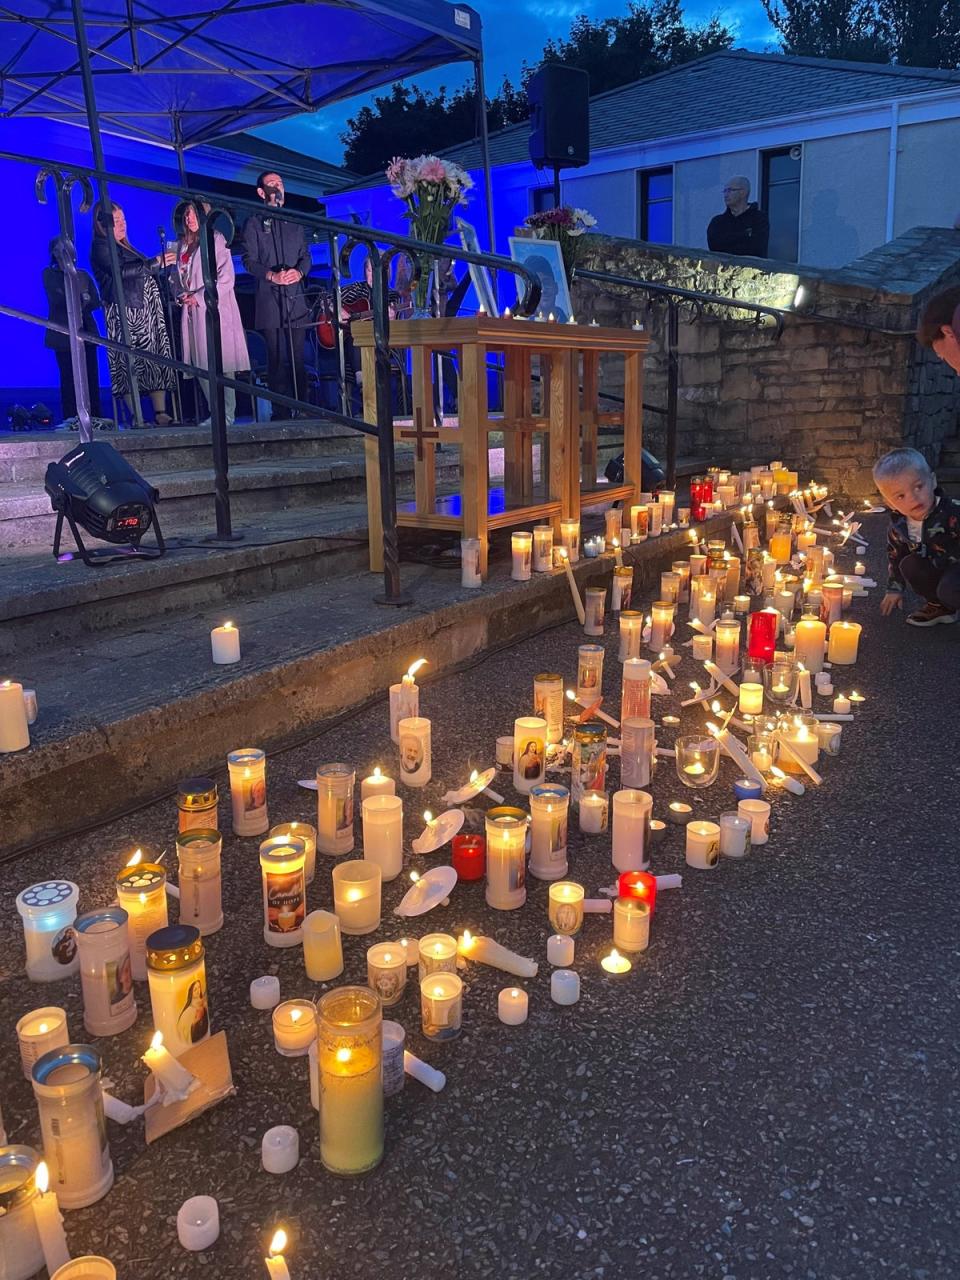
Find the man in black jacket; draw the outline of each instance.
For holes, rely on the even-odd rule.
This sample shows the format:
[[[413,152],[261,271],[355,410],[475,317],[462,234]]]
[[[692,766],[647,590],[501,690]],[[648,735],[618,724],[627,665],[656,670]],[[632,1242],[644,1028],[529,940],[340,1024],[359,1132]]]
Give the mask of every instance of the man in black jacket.
[[[749,202],[750,182],[746,177],[738,176],[730,179],[723,188],[723,197],[726,208],[724,213],[711,218],[707,231],[708,246],[712,251],[741,256],[766,257],[768,252],[769,222],[766,213],[761,210],[756,202]]]
[[[242,259],[245,269],[256,281],[254,322],[266,343],[269,388],[278,393],[306,399],[307,388],[304,366],[304,350],[307,326],[310,320],[304,285],[311,268],[311,258],[302,226],[278,217],[274,211],[281,209],[284,201],[283,177],[274,172],[263,172],[257,180],[257,193],[272,212],[252,215],[244,225],[242,236]],[[274,419],[291,417],[291,411],[275,404],[272,414]]]

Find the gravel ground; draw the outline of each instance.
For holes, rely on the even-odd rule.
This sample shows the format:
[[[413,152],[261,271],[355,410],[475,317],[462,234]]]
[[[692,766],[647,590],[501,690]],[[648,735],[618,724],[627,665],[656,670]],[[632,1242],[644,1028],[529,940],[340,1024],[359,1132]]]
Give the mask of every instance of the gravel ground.
[[[265,1276],[262,1254],[276,1224],[286,1225],[292,1278],[439,1280],[451,1277],[727,1277],[750,1278],[953,1277],[958,1269],[956,1049],[956,911],[942,874],[957,847],[952,801],[957,782],[955,699],[942,693],[960,638],[952,627],[919,633],[876,615],[877,591],[852,612],[866,624],[855,683],[868,696],[817,792],[775,798],[770,844],[712,874],[683,868],[682,834],[674,828],[655,853],[656,871],[684,871],[684,887],[659,898],[650,947],[624,979],[608,979],[597,962],[610,946],[610,917],[589,917],[576,949],[583,998],[571,1009],[552,1005],[545,956],[547,886],[534,881],[521,912],[486,909],[481,885],[463,884],[417,931],[474,929],[540,960],[526,1025],[507,1029],[496,1020],[496,994],[509,980],[492,968],[470,966],[462,1038],[439,1047],[421,1039],[414,982],[393,1015],[406,1025],[408,1047],[447,1073],[447,1088],[436,1096],[412,1081],[387,1104],[387,1153],[378,1171],[352,1181],[323,1170],[304,1059],[284,1059],[274,1052],[269,1016],[250,1009],[247,984],[260,973],[277,972],[286,998],[320,993],[305,977],[299,949],[280,953],[262,944],[257,840],[224,839],[226,926],[207,943],[213,1029],[227,1031],[237,1093],[212,1112],[146,1148],[141,1124],[109,1127],[117,1184],[100,1204],[66,1215],[71,1251],[106,1253],[124,1278]],[[0,927],[3,1107],[10,1141],[37,1142],[36,1108],[17,1061],[13,1024],[38,1004],[62,1003],[82,1039],[79,981],[40,987],[24,980],[15,893],[54,873],[80,882],[84,910],[109,901],[119,853],[133,838],[172,847],[175,813],[167,801],[92,834],[46,847],[2,868]],[[420,830],[419,812],[493,756],[493,742],[529,705],[536,671],[573,671],[580,630],[568,624],[453,676],[424,682],[420,704],[433,723],[434,783],[405,795],[408,840]],[[312,796],[295,784],[328,759],[395,768],[385,701],[269,762],[270,820],[311,819]],[[138,1102],[145,1072],[138,1060],[152,1033],[146,987],[138,984],[139,1020],[128,1033],[97,1043],[118,1097]],[[174,1218],[183,1199],[208,1193],[220,1200],[221,1239],[207,1254],[189,1255],[177,1243]],[[613,880],[608,836],[584,837],[571,824],[571,874],[592,892]],[[294,1173],[275,1178],[260,1169],[259,1144],[265,1128],[282,1122],[299,1128],[302,1159]],[[364,981],[366,946],[400,935],[390,913],[406,887],[402,879],[384,887],[384,927],[374,936],[345,940],[345,981]],[[717,785],[692,799],[697,816],[712,817],[734,805],[727,762]],[[684,792],[668,759],[654,777],[655,815]],[[330,860],[321,857],[308,906],[331,907]],[[873,575],[882,576],[883,518],[868,519]],[[612,699],[620,675],[611,631],[604,685]],[[687,657],[678,687],[698,673]],[[676,710],[674,697],[656,700],[656,711]]]

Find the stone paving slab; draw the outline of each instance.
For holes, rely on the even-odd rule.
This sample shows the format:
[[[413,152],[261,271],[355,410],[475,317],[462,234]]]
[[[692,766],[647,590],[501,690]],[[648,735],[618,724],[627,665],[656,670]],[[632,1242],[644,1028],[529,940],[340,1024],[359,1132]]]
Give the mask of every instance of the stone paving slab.
[[[561,1010],[548,999],[546,886],[533,881],[522,911],[491,912],[478,885],[463,885],[414,932],[470,927],[540,959],[527,1025],[507,1029],[496,1020],[496,992],[509,981],[492,969],[470,967],[462,1038],[440,1047],[424,1042],[411,985],[394,1015],[407,1028],[408,1046],[448,1074],[447,1090],[436,1096],[411,1081],[387,1106],[386,1156],[378,1171],[351,1181],[323,1170],[304,1060],[282,1059],[273,1050],[269,1017],[248,1007],[247,983],[261,972],[276,972],[286,997],[320,994],[304,975],[300,951],[272,952],[262,942],[256,840],[225,837],[225,926],[207,945],[212,1027],[227,1032],[238,1095],[147,1149],[139,1125],[108,1128],[118,1182],[102,1203],[64,1216],[71,1249],[108,1254],[125,1280],[260,1278],[266,1242],[280,1221],[290,1233],[290,1276],[409,1280],[725,1278],[729,1280],[947,1280],[955,1275],[960,1239],[957,1205],[956,918],[951,876],[956,847],[956,699],[942,696],[960,641],[956,627],[919,633],[877,616],[877,596],[855,604],[853,616],[867,624],[855,683],[868,697],[817,793],[775,797],[770,844],[709,874],[684,868],[680,834],[671,833],[655,854],[656,871],[684,873],[684,888],[660,895],[649,948],[626,977],[612,982],[597,966],[609,945],[609,920],[589,917],[576,950],[584,990],[579,1005]],[[39,1004],[62,1004],[81,1035],[79,982],[32,987],[24,980],[13,896],[27,883],[55,873],[79,881],[84,908],[108,902],[119,851],[136,838],[171,847],[176,812],[167,798],[78,839],[52,842],[3,867],[0,914],[0,1065],[5,1119],[12,1141],[38,1141],[32,1091],[20,1075],[12,1028],[17,1017]],[[493,742],[530,703],[532,677],[542,668],[573,672],[580,628],[567,623],[423,686],[422,707],[434,724],[434,781],[420,792],[404,790],[407,841],[419,831],[419,811],[492,756]],[[295,783],[330,758],[394,768],[384,698],[268,762],[270,820],[310,819],[314,800]],[[138,1061],[152,1031],[146,992],[138,983],[139,1021],[129,1033],[97,1042],[118,1096],[136,1102],[146,1073]],[[206,1254],[188,1255],[176,1244],[175,1215],[184,1198],[211,1193],[220,1201],[222,1239]],[[571,825],[571,875],[592,891],[612,880],[608,838],[583,836]],[[279,1122],[299,1129],[302,1161],[292,1174],[275,1178],[259,1169],[259,1138]],[[374,936],[347,940],[344,981],[363,981],[367,944],[399,935],[389,915],[405,886],[398,880],[386,887],[384,925]],[[733,804],[727,763],[717,786],[692,800],[697,814],[711,818]],[[652,784],[656,813],[686,793],[664,760]],[[331,906],[330,861],[321,857],[309,907]],[[868,520],[871,571],[879,574],[883,519]],[[608,635],[605,688],[612,696],[619,676],[613,635]],[[437,861],[408,857],[405,870]],[[686,658],[681,680],[697,672]]]

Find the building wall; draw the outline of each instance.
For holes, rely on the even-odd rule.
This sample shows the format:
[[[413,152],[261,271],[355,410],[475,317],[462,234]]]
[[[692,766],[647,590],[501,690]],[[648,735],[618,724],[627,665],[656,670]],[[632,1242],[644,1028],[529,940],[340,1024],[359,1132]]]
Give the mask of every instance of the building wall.
[[[757,199],[757,152],[748,150],[732,150],[720,154],[681,161],[674,166],[674,223],[675,243],[691,247],[707,247],[707,226],[712,217],[724,211],[722,188],[730,177],[742,175],[748,177],[751,183],[751,200]]]
[[[916,225],[952,227],[960,211],[960,165],[956,162],[960,152],[960,120],[945,120],[902,126],[899,131],[899,149],[894,234],[898,235]]]
[[[606,234],[633,238],[637,236],[639,225],[639,212],[637,206],[637,177],[634,169],[610,173],[564,178],[562,182],[562,195],[564,202],[586,209],[601,221]]]
[[[801,220],[800,262],[821,267],[838,267],[846,265],[885,241],[889,135],[888,131],[874,130],[867,132],[807,141],[803,146],[801,177]]]

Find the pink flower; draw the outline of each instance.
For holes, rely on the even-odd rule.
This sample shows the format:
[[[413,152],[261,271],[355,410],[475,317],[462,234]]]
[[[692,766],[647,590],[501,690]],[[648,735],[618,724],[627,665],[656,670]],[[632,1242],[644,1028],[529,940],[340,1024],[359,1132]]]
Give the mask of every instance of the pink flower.
[[[422,182],[443,183],[447,180],[447,172],[443,161],[435,156],[426,156],[420,164],[417,175],[417,179]]]

